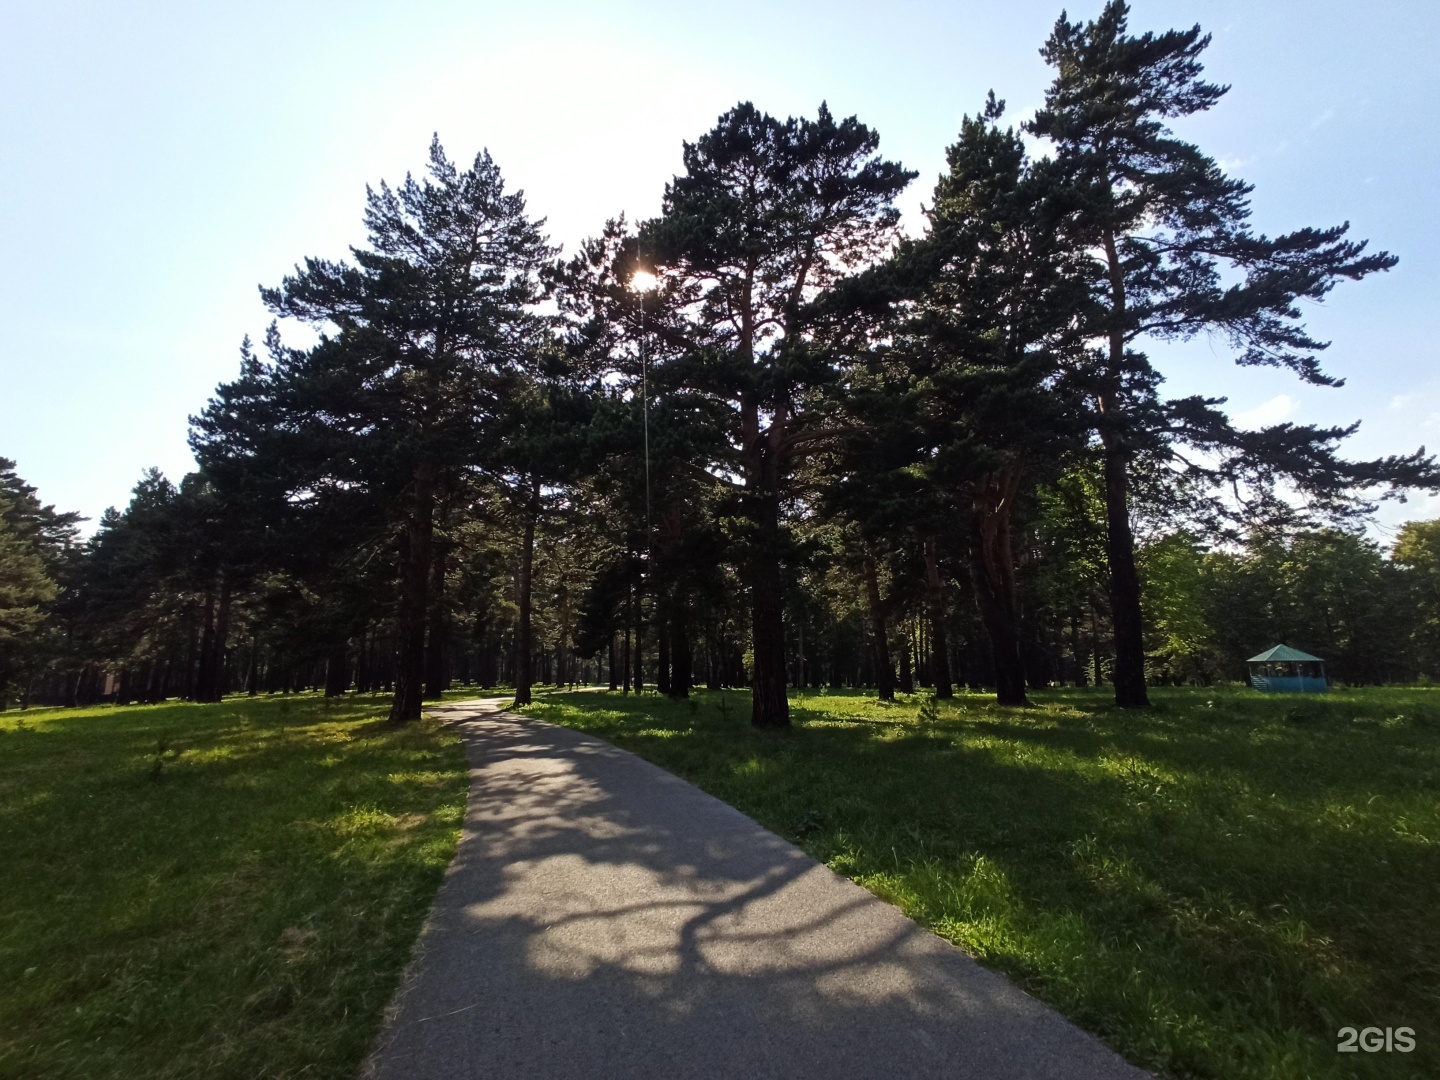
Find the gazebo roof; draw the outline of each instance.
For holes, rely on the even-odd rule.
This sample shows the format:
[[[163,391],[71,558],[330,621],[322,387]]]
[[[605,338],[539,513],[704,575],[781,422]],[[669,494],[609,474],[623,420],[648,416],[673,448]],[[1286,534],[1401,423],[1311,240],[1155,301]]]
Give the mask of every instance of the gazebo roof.
[[[1317,657],[1282,644],[1275,646],[1269,650],[1248,659],[1249,663],[1278,661],[1283,662],[1323,662]]]

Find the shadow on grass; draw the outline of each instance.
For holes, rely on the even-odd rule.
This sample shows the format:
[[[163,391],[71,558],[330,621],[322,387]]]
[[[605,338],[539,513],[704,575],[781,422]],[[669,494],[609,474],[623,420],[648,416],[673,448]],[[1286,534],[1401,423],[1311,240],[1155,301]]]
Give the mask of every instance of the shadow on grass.
[[[298,697],[32,713],[21,732],[0,716],[0,995],[0,1075],[148,1077],[294,1075],[349,1077],[363,1055],[453,844],[465,784],[456,746],[419,727],[376,736],[367,722],[385,707],[378,699]]]
[[[1133,1075],[1029,999],[899,916],[845,885],[790,845],[671,776],[607,744],[561,727],[508,719],[468,718],[455,711],[471,748],[472,790],[464,837],[438,899],[395,1019],[370,1065],[375,1080],[459,1075],[608,1076],[897,1076],[999,1078]],[[690,739],[690,731],[643,727],[646,700],[597,712],[600,724],[633,724],[656,740]],[[802,735],[762,737],[770,745],[803,741]],[[701,720],[701,710],[678,706],[679,713]]]
[[[860,697],[805,695],[792,706],[799,728],[779,735],[750,730],[743,696],[735,694],[724,720],[712,695],[691,706],[598,693],[556,696],[538,705],[534,714],[593,732],[687,777],[1022,981],[1139,1060],[1187,1076],[1409,1076],[1440,1072],[1435,1039],[1405,1058],[1337,1059],[1333,1038],[1341,1025],[1409,1026],[1440,1032],[1440,936],[1432,917],[1440,881],[1437,738],[1428,718],[1437,694],[1421,691],[1339,695],[1315,704],[1244,698],[1236,693],[1160,692],[1153,712],[1121,712],[1086,694],[1039,695],[1035,710],[998,710],[964,698],[926,728]]]

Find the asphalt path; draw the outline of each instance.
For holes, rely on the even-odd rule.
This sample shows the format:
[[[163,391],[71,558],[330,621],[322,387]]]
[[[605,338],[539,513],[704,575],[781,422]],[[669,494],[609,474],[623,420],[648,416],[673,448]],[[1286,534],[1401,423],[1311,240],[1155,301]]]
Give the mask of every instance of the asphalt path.
[[[431,709],[455,725],[466,745],[472,779],[462,838],[363,1075],[379,1080],[782,1078],[789,1080],[868,1078],[1139,1078],[1148,1076],[1003,978],[732,808],[655,766],[592,736],[499,711],[499,702],[464,702]]]

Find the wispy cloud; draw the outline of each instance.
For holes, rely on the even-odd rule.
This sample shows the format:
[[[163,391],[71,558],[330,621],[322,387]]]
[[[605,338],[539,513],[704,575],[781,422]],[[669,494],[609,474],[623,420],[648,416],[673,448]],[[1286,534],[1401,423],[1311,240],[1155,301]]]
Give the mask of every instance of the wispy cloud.
[[[1234,415],[1233,420],[1236,426],[1243,429],[1252,430],[1280,423],[1292,415],[1298,408],[1298,402],[1287,394],[1281,393],[1253,408]]]
[[[1317,129],[1327,123],[1336,116],[1335,109],[1327,109],[1312,120],[1309,126],[1311,130]]]
[[[1397,411],[1405,407],[1413,398],[1414,394],[1402,394],[1400,395],[1395,395],[1392,399],[1389,406],[1390,410]]]

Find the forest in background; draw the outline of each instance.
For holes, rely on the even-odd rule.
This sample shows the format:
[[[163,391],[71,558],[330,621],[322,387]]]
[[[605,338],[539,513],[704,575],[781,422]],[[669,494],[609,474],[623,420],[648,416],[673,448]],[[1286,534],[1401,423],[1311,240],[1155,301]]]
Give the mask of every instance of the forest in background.
[[[775,118],[743,102],[690,144],[657,219],[613,222],[564,258],[485,152],[461,169],[433,142],[426,175],[366,192],[365,241],[345,260],[307,259],[262,297],[277,320],[191,423],[198,470],[175,484],[152,470],[83,542],[77,517],[49,508],[6,461],[0,474],[0,704],[152,701],[319,688],[394,693],[397,722],[454,683],[513,687],[523,703],[534,684],[592,682],[685,696],[693,686],[750,686],[756,725],[788,724],[787,687],[871,686],[880,694],[988,686],[1007,705],[1048,684],[1111,685],[1121,706],[1144,706],[1147,684],[1241,679],[1245,658],[1281,641],[1325,658],[1333,678],[1358,684],[1440,678],[1440,521],[1408,523],[1385,552],[1363,532],[1376,498],[1440,486],[1432,457],[1350,461],[1340,451],[1351,428],[1234,428],[1217,398],[1167,398],[1145,343],[1208,335],[1239,364],[1284,367],[1306,382],[1330,385],[1298,306],[1395,264],[1336,226],[1265,237],[1249,226],[1249,189],[1167,125],[1218,104],[1226,89],[1202,81],[1200,29],[1131,35],[1126,4],[1112,1],[1094,22],[1059,21],[1043,51],[1055,74],[1041,111],[1016,129],[993,94],[960,128],[917,239],[902,238],[893,201],[915,175],[880,155],[878,134],[853,117]],[[319,331],[312,347],[286,343],[289,320]]]

